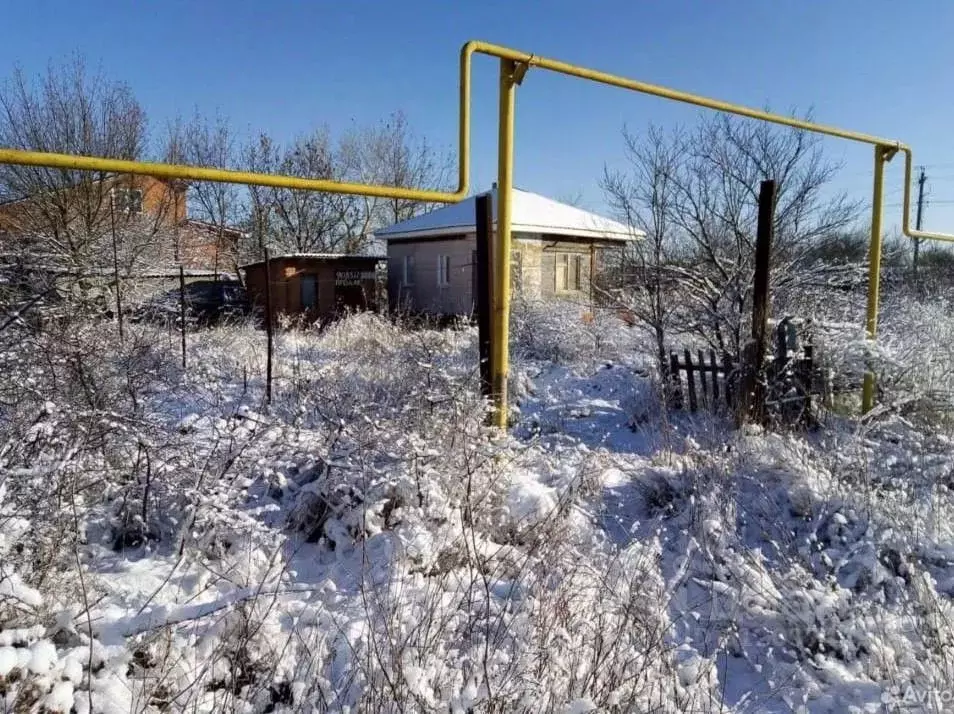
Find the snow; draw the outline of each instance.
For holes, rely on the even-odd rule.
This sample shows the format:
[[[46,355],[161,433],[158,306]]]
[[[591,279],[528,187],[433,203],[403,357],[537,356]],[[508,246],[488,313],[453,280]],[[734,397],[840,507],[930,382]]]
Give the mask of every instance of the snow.
[[[47,674],[52,670],[58,659],[56,649],[54,645],[47,641],[40,641],[33,645],[30,651],[30,659],[27,665],[30,671],[36,674]]]
[[[383,256],[357,254],[353,253],[290,252],[274,255],[269,258],[273,260],[300,259],[298,258],[324,260],[341,260],[339,259],[354,260],[380,261]],[[257,261],[254,263],[246,264],[239,267],[244,269],[252,265],[259,265],[264,261]]]
[[[616,240],[628,240],[642,236],[642,233],[618,222],[528,191],[513,188],[511,226],[513,231],[589,237]],[[458,203],[445,206],[377,231],[374,236],[378,239],[397,240],[428,235],[446,235],[475,231],[476,197],[471,197]],[[496,217],[497,189],[489,191]]]
[[[23,605],[34,607],[38,607],[42,602],[42,597],[38,591],[26,585],[16,572],[6,576],[0,575],[0,598],[9,598],[17,601]]]
[[[0,677],[5,677],[15,668],[19,666],[20,660],[17,648],[11,647],[0,647]]]
[[[71,682],[65,681],[56,683],[53,687],[52,691],[46,697],[44,701],[44,705],[48,711],[66,713],[70,712],[74,705],[73,694],[74,688]]]
[[[545,518],[555,510],[558,504],[558,494],[556,490],[540,482],[537,475],[526,471],[517,471],[511,475],[511,485],[507,501],[510,518],[518,525],[523,525],[535,523]]]
[[[113,350],[123,358],[96,364],[94,376],[113,397],[106,408],[83,404],[82,393],[42,392],[9,416],[22,429],[0,459],[0,672],[9,702],[23,696],[50,711],[395,711],[400,700],[409,711],[694,711],[767,712],[881,711],[890,702],[945,703],[954,611],[954,455],[949,424],[891,411],[866,421],[830,414],[816,432],[734,431],[721,415],[670,413],[660,403],[640,339],[611,318],[583,324],[567,316],[515,316],[512,392],[520,418],[505,437],[485,427],[486,405],[477,397],[475,329],[408,329],[378,317],[358,314],[321,332],[278,332],[273,403],[263,404],[264,338],[250,327],[227,327],[190,334],[188,370],[179,368],[176,340],[134,325],[120,347],[106,324],[72,336],[98,357]],[[888,334],[885,355],[933,386],[946,384],[942,361],[910,362],[907,341]],[[939,328],[911,323],[926,334],[947,334]],[[927,310],[921,320],[951,319]],[[137,387],[136,408],[123,395]]]

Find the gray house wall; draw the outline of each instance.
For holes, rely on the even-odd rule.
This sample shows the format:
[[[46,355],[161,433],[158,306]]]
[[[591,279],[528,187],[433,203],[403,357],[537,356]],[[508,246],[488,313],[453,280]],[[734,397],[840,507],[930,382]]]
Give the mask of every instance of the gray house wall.
[[[388,245],[388,277],[389,295],[392,306],[401,309],[439,314],[469,314],[472,310],[473,297],[472,282],[472,253],[475,248],[475,235],[465,235],[408,241],[391,241]],[[450,257],[449,283],[445,286],[438,285],[438,259],[442,254]],[[412,255],[414,262],[414,272],[412,284],[406,284],[404,278],[404,258]]]
[[[388,288],[392,308],[437,314],[470,314],[474,307],[474,259],[476,240],[473,233],[450,237],[393,240],[388,243]],[[618,248],[618,244],[595,241],[591,239],[541,235],[537,233],[514,232],[512,258],[512,289],[529,299],[589,301],[591,294],[591,275],[600,267],[599,254],[606,249]],[[562,291],[557,287],[556,270],[558,255],[579,256],[581,273],[580,291]],[[450,256],[449,284],[445,286],[438,285],[438,262],[441,255]],[[414,256],[414,278],[411,286],[404,283],[404,260],[405,256]]]

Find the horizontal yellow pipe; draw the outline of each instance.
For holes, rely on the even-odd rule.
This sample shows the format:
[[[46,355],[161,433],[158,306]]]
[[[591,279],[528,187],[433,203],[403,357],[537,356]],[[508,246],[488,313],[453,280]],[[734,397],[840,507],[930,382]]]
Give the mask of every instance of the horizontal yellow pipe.
[[[464,47],[470,51],[510,60],[564,74],[697,106],[831,136],[874,145],[880,145],[901,149],[903,144],[899,141],[815,123],[706,97],[595,70],[481,41],[470,41]]]
[[[466,181],[455,193],[403,187],[373,185],[273,174],[268,174],[216,168],[126,160],[0,148],[0,164],[32,165],[56,168],[151,176],[159,178],[232,183],[280,188],[317,191],[435,202],[456,202],[465,198],[468,191]]]
[[[919,231],[911,228],[911,177],[913,161],[912,150],[899,140],[890,139],[816,123],[676,90],[599,71],[481,41],[470,41],[464,47],[461,55],[475,52],[526,64],[531,66],[688,104],[829,136],[899,150],[905,153],[905,169],[902,230],[904,234],[912,238],[954,242],[954,234]]]
[[[469,192],[471,63],[472,52],[462,49],[460,56],[458,187],[452,192],[409,187],[374,185],[312,178],[175,164],[137,161],[4,148],[0,148],[0,164],[30,165],[54,168],[152,176],[157,178],[230,183],[301,190],[307,190],[431,202],[456,203],[466,198]]]
[[[912,150],[899,141],[815,123],[631,79],[481,41],[470,41],[463,45],[460,54],[458,187],[452,192],[417,188],[375,185],[205,167],[114,159],[0,148],[0,163],[156,176],[160,178],[221,182],[434,202],[454,203],[463,200],[469,194],[472,54],[478,53],[667,99],[838,138],[897,149],[905,153],[905,177],[902,230],[908,237],[954,242],[954,235],[914,230],[910,225]]]

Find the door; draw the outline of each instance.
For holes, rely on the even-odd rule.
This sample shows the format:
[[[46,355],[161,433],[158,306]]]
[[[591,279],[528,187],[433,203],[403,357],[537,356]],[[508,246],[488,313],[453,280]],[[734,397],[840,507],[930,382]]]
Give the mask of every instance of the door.
[[[317,283],[315,275],[302,275],[300,278],[300,291],[301,307],[302,311],[315,311],[317,300]]]

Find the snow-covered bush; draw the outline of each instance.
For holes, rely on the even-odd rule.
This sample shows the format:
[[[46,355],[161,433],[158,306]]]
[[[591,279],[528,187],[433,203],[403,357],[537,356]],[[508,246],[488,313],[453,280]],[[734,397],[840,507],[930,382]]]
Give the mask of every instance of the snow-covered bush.
[[[582,304],[572,301],[544,301],[518,299],[513,302],[511,317],[511,349],[514,361],[529,360],[547,361],[562,364],[571,364],[618,358],[634,346],[631,332],[612,310]]]
[[[819,310],[811,324],[816,348],[816,357],[836,389],[860,385],[866,370],[876,373],[881,405],[902,409],[907,413],[920,413],[927,419],[947,418],[954,406],[954,322],[949,303],[942,297],[921,301],[908,294],[888,295],[881,308],[878,337],[874,343],[866,338],[862,309],[834,313],[831,309]]]
[[[954,464],[948,436],[894,415],[858,423],[831,418],[817,434],[730,434],[720,419],[666,413],[653,388],[650,351],[609,313],[588,318],[539,309],[514,315],[515,399],[521,405],[516,426],[505,436],[485,427],[487,406],[478,396],[475,327],[407,327],[379,316],[362,313],[324,327],[277,331],[271,404],[265,402],[265,334],[248,324],[189,333],[186,369],[180,363],[178,336],[132,324],[121,343],[112,324],[78,322],[67,335],[24,333],[0,350],[0,528],[0,693],[7,708],[97,711],[429,711],[544,712],[864,710],[911,689],[937,691],[949,681],[954,560],[948,552],[954,513]],[[944,360],[915,363],[914,336],[923,345],[944,341],[946,317],[912,309],[884,317],[883,383],[889,395],[906,385],[940,391],[948,378]],[[872,355],[841,351],[847,363],[864,363]],[[835,346],[855,341],[847,331],[831,331]]]

